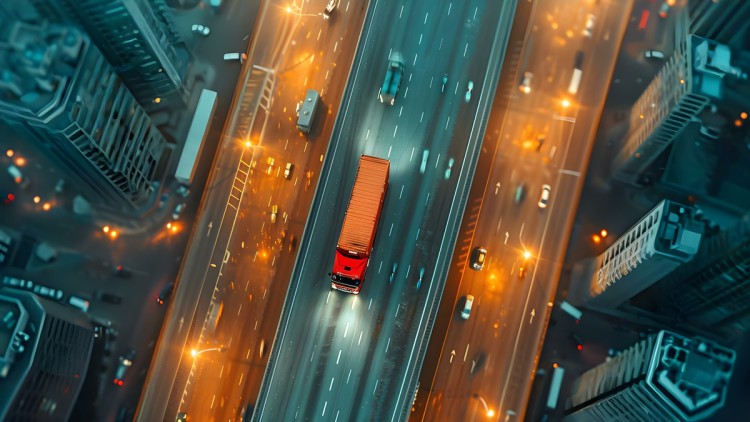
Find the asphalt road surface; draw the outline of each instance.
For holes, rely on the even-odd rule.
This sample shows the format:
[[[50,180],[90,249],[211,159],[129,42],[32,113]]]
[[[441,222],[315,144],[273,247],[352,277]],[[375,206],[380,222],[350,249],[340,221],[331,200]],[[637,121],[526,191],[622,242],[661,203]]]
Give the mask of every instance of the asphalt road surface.
[[[476,297],[469,321],[462,320],[454,313],[440,356],[440,361],[431,389],[423,420],[471,420],[491,415],[495,418],[522,420],[548,317],[548,305],[553,297],[586,168],[593,135],[614,63],[618,44],[624,30],[629,5],[612,2],[590,3],[563,7],[557,1],[541,0],[534,3],[518,67],[516,88],[511,96],[508,112],[502,116],[501,130],[495,142],[489,180],[476,183],[487,183],[477,210],[468,210],[466,218],[476,220],[471,247],[484,246],[489,252],[483,271],[467,270],[457,274],[461,279],[454,307],[460,311],[468,294]],[[568,92],[577,53],[583,53],[583,77],[577,94]],[[548,205],[543,208],[539,205],[543,184],[551,187]],[[596,16],[591,38],[583,32],[589,13]],[[530,91],[526,93],[521,90],[525,72],[531,72]],[[451,304],[445,296],[444,306]]]
[[[480,109],[488,93],[483,91],[492,53],[492,36],[498,29],[498,22],[510,22],[513,7],[481,2],[424,2],[398,3],[375,0],[372,4],[342,107],[316,195],[317,205],[310,216],[285,308],[288,318],[282,322],[254,418],[265,420],[396,420],[411,402],[409,370],[414,361],[415,342],[423,334],[428,312],[426,298],[435,293],[437,283],[432,280],[439,255],[453,248],[443,242],[451,213],[460,212],[464,204],[455,195],[458,183],[468,177],[464,158],[476,144],[481,132]],[[331,270],[335,248],[361,153],[391,160],[390,183],[363,291],[357,296],[331,290],[328,275]],[[393,106],[379,103],[376,96],[385,73],[388,57],[398,53],[404,58],[404,79]],[[390,268],[395,261],[399,266],[393,282],[389,283]],[[418,287],[419,269],[425,268],[424,281]],[[467,86],[472,80],[474,88],[467,102]],[[448,82],[442,93],[442,75],[448,74]],[[424,172],[419,171],[425,156]],[[454,164],[448,173],[450,159]]]

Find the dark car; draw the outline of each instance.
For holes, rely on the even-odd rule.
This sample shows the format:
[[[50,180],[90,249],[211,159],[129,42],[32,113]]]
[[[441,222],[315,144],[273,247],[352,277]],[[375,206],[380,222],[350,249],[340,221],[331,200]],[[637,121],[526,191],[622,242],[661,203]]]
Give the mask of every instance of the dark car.
[[[156,299],[157,303],[161,305],[163,305],[171,296],[174,287],[174,283],[170,283],[164,287],[158,295]]]
[[[482,247],[477,247],[472,250],[471,256],[471,268],[478,271],[482,270],[484,266],[487,253],[486,249]]]
[[[127,278],[131,276],[131,271],[126,267],[122,265],[116,265],[113,269],[113,274],[118,277]]]
[[[136,354],[135,350],[131,349],[125,354],[119,357],[119,362],[115,373],[114,380],[114,384],[121,387],[124,383],[124,378],[128,370],[133,364]]]
[[[99,300],[113,304],[120,304],[122,301],[122,297],[116,294],[99,291],[94,291],[94,297]]]

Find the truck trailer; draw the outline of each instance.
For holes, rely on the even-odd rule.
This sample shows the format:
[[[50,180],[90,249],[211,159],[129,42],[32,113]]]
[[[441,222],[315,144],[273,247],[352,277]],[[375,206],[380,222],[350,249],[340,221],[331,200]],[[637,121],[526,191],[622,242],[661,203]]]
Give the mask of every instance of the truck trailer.
[[[331,288],[354,294],[359,294],[369,262],[380,217],[388,186],[390,161],[383,159],[365,155],[361,155],[357,173],[337,245],[334,261],[333,269],[330,275],[332,281]]]

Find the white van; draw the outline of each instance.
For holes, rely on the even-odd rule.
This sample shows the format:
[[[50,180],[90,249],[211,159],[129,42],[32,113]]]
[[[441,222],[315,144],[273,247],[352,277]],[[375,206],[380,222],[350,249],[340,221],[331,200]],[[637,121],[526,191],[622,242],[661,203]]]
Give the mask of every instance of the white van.
[[[71,296],[69,299],[69,304],[74,307],[79,309],[84,312],[87,312],[90,304],[89,301],[76,296]]]
[[[467,295],[466,298],[465,305],[461,313],[461,318],[466,320],[469,319],[474,299],[473,295]]]

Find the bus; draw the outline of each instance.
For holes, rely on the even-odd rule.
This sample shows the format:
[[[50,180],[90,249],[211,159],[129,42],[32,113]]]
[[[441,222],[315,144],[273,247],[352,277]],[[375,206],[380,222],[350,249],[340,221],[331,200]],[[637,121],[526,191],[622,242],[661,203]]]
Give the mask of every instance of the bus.
[[[313,124],[320,101],[320,95],[316,90],[310,89],[306,93],[305,99],[301,102],[297,111],[298,116],[297,125],[299,130],[305,133],[309,133]]]
[[[217,100],[217,92],[206,89],[202,89],[193,117],[178,164],[175,174],[175,179],[187,187],[191,184],[196,168],[198,159],[203,148],[211,121],[216,108]]]
[[[547,409],[554,410],[557,408],[565,370],[556,363],[553,364],[554,370],[553,370],[551,382],[546,404]]]

